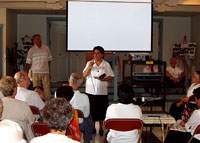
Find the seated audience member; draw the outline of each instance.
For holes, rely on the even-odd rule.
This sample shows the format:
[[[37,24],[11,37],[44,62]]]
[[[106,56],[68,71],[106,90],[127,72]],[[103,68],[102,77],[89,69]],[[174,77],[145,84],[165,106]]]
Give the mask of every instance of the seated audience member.
[[[4,119],[6,120],[2,120],[0,123],[0,142],[3,143],[26,143],[26,141],[23,137],[23,131],[19,125],[15,122],[10,120]]]
[[[198,109],[193,112],[189,120],[184,124],[181,125],[185,127],[185,129],[182,133],[182,131],[170,130],[166,138],[165,143],[178,143],[178,142],[182,143],[186,143],[188,142],[190,138],[193,134],[197,126],[200,125],[200,87],[196,88],[198,89],[194,89],[193,93],[194,95],[195,101],[198,107]],[[192,143],[200,143],[200,134],[196,134],[198,135],[195,135],[193,141],[192,139]]]
[[[170,61],[170,67],[169,65],[166,69],[166,81],[168,89],[168,91],[170,87],[175,87],[178,93],[183,93],[179,90],[181,89],[179,88],[184,86],[185,78],[185,73],[178,67],[176,67],[176,58],[171,58]]]
[[[191,103],[188,103],[190,98],[193,94],[194,89],[198,88],[199,86],[200,88],[200,71],[196,71],[193,75],[192,80],[193,83],[191,85],[188,89],[187,94],[180,99],[181,100],[172,104],[169,111],[170,115],[172,115],[176,120],[181,119],[187,121],[188,117],[181,116],[183,115],[182,114],[184,110],[189,110],[187,111],[192,112],[194,108],[195,107],[197,106]],[[183,119],[184,118],[186,119]]]
[[[38,93],[34,91],[26,89],[28,88],[30,84],[30,80],[26,72],[22,71],[20,71],[16,73],[14,77],[16,79],[17,87],[18,85],[17,89],[17,93],[15,97],[15,99],[16,99],[26,102],[28,104],[36,107],[40,110],[42,110],[45,104],[44,103]]]
[[[0,89],[2,92],[4,96],[4,98],[2,98],[3,106],[3,111],[1,119],[9,119],[14,121],[18,123],[22,128],[26,136],[27,140],[30,140],[33,136],[33,134],[31,128],[31,124],[35,121],[35,117],[34,117],[28,104],[22,101],[14,99],[17,92],[17,86],[16,81],[13,77],[7,76],[5,77],[3,77],[0,81]]]
[[[142,113],[140,108],[138,105],[134,105],[133,102],[134,91],[133,91],[132,87],[127,84],[123,84],[118,86],[118,92],[119,102],[121,102],[117,104],[113,104],[108,107],[105,120],[107,120],[111,118],[133,118],[142,119]],[[135,130],[123,132],[119,131],[111,130],[108,133],[107,137],[107,141],[110,143],[137,143],[139,138],[138,131],[139,130]]]
[[[62,98],[55,98],[51,100],[45,105],[45,106],[43,110],[43,117],[47,124],[50,130],[50,133],[46,134],[46,135],[33,138],[30,142],[31,143],[79,143],[76,141],[71,139],[66,136],[65,137],[66,131],[66,130],[70,122],[73,117],[73,107],[68,103],[66,99]]]
[[[59,98],[64,98],[70,103],[71,98],[72,98],[74,93],[72,87],[70,86],[63,86],[59,87],[56,91],[56,96]],[[74,140],[80,141],[80,135],[79,124],[78,117],[78,113],[74,108],[74,114],[73,118],[70,122],[69,125],[71,128],[74,136]]]
[[[74,94],[70,102],[72,106],[76,109],[78,109],[82,111],[83,112],[87,127],[87,131],[88,139],[90,142],[92,139],[93,130],[92,125],[92,118],[90,114],[90,105],[88,96],[86,94],[80,93],[79,88],[82,85],[83,81],[83,76],[81,74],[77,73],[72,73],[69,80],[69,85],[73,88]],[[79,127],[82,132],[84,131],[83,119],[79,119]],[[85,133],[84,136],[85,138]]]

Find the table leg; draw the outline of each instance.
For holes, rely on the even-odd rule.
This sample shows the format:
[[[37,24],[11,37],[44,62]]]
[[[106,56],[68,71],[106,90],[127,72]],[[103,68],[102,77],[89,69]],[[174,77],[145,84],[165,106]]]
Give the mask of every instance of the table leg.
[[[164,138],[164,142],[168,133],[169,125],[169,124],[167,124],[166,127],[165,135]]]
[[[164,143],[165,136],[164,125],[165,124],[161,124],[162,136],[162,142]]]

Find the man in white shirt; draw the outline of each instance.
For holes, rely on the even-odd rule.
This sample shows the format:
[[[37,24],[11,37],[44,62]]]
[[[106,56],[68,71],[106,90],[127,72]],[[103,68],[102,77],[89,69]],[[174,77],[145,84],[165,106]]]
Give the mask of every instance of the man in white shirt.
[[[28,71],[31,66],[32,74],[33,86],[41,86],[44,88],[45,98],[47,100],[51,98],[50,85],[49,65],[49,61],[53,61],[51,60],[53,59],[51,53],[49,49],[46,45],[42,45],[41,35],[37,34],[33,36],[34,45],[28,52],[26,63],[27,63],[25,71],[28,72]]]
[[[107,110],[106,115],[105,121],[111,118],[131,118],[142,119],[142,114],[141,109],[138,105],[134,105],[133,102],[133,96],[134,92],[132,88],[132,87],[127,84],[123,84],[118,86],[118,92],[119,102],[121,103],[110,105]],[[138,130],[127,131],[123,132],[119,131],[111,130],[108,133],[107,137],[107,141],[110,143],[137,143],[139,138],[138,131]]]
[[[17,89],[17,93],[15,97],[15,99],[16,99],[26,102],[28,104],[36,107],[40,110],[42,110],[45,105],[38,93],[34,91],[26,89],[28,88],[30,84],[30,80],[26,72],[22,71],[20,71],[16,73],[14,77],[16,79],[17,87],[18,85]]]
[[[170,87],[175,87],[178,93],[183,93],[179,90],[181,89],[179,88],[184,86],[185,77],[185,73],[178,67],[176,67],[176,60],[175,58],[171,58],[170,61],[170,67],[169,65],[166,69],[166,78],[168,90],[169,90]]]
[[[71,100],[70,101],[71,105],[76,109],[78,109],[82,111],[84,115],[85,120],[87,125],[87,129],[88,139],[90,142],[92,139],[92,119],[90,115],[90,105],[88,96],[86,94],[80,93],[79,88],[82,84],[83,82],[83,78],[81,74],[77,73],[72,73],[69,80],[69,85],[73,88],[74,94]],[[83,130],[83,120],[81,119],[79,119],[79,127],[82,132]]]

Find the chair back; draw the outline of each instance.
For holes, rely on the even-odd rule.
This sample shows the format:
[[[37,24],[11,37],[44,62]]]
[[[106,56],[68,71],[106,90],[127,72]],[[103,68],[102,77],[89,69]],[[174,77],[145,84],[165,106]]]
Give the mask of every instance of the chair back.
[[[114,119],[109,119],[104,122],[104,128],[107,129],[111,129],[119,131],[128,131],[136,129],[140,130],[141,128],[142,130],[143,125],[143,121],[139,119],[127,118],[112,118]]]
[[[196,134],[200,134],[200,123],[196,128],[193,134],[188,142],[189,143],[190,143]]]
[[[34,116],[35,115],[40,115],[40,112],[38,108],[34,106],[30,105],[30,108]]]
[[[84,119],[84,115],[82,111],[78,109],[76,109],[76,110],[78,114],[78,118],[80,118]]]
[[[33,114],[34,115],[38,115],[41,122],[42,122],[43,119],[42,118],[40,111],[37,107],[30,105],[30,108]]]
[[[105,128],[103,138],[105,143],[107,143],[106,134],[106,132],[109,130],[107,129],[111,129],[119,131],[130,131],[135,129],[140,130],[139,133],[139,138],[138,143],[141,141],[141,137],[143,126],[143,121],[141,119],[129,118],[113,118],[109,119],[105,121],[104,122],[104,130]]]
[[[195,135],[196,134],[200,134],[200,125],[198,125],[195,130],[193,134]]]
[[[31,127],[35,137],[40,136],[46,135],[46,134],[50,133],[50,130],[46,123],[44,123],[36,122],[32,124]],[[74,136],[71,128],[69,126],[66,131],[66,136],[70,137],[70,138],[74,139]]]
[[[44,123],[36,122],[32,124],[31,127],[35,137],[38,136],[42,136],[48,133],[50,133],[50,130],[46,123]]]

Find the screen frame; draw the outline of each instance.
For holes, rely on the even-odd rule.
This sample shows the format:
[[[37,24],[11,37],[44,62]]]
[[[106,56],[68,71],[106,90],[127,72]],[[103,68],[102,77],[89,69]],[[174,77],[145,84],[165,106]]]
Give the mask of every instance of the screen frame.
[[[141,52],[145,53],[149,53],[153,52],[153,46],[152,48],[153,44],[153,0],[151,0],[151,30],[150,28],[151,32],[151,38],[150,43],[151,41],[150,47],[151,45],[150,50],[151,51],[134,51],[134,49],[132,50],[108,50],[104,49],[106,53],[107,52],[132,52],[141,53]],[[94,47],[93,46],[91,50],[69,50],[68,47],[68,25],[69,27],[68,22],[68,2],[69,2],[71,1],[66,1],[66,52],[91,52]],[[105,2],[107,1],[91,1],[93,2]],[[125,2],[128,3],[135,3],[133,2]],[[86,2],[92,2],[90,1],[85,1]],[[100,45],[95,45],[98,46],[102,46]],[[84,2],[84,1],[80,1],[80,2]],[[111,2],[113,1],[108,1]]]

